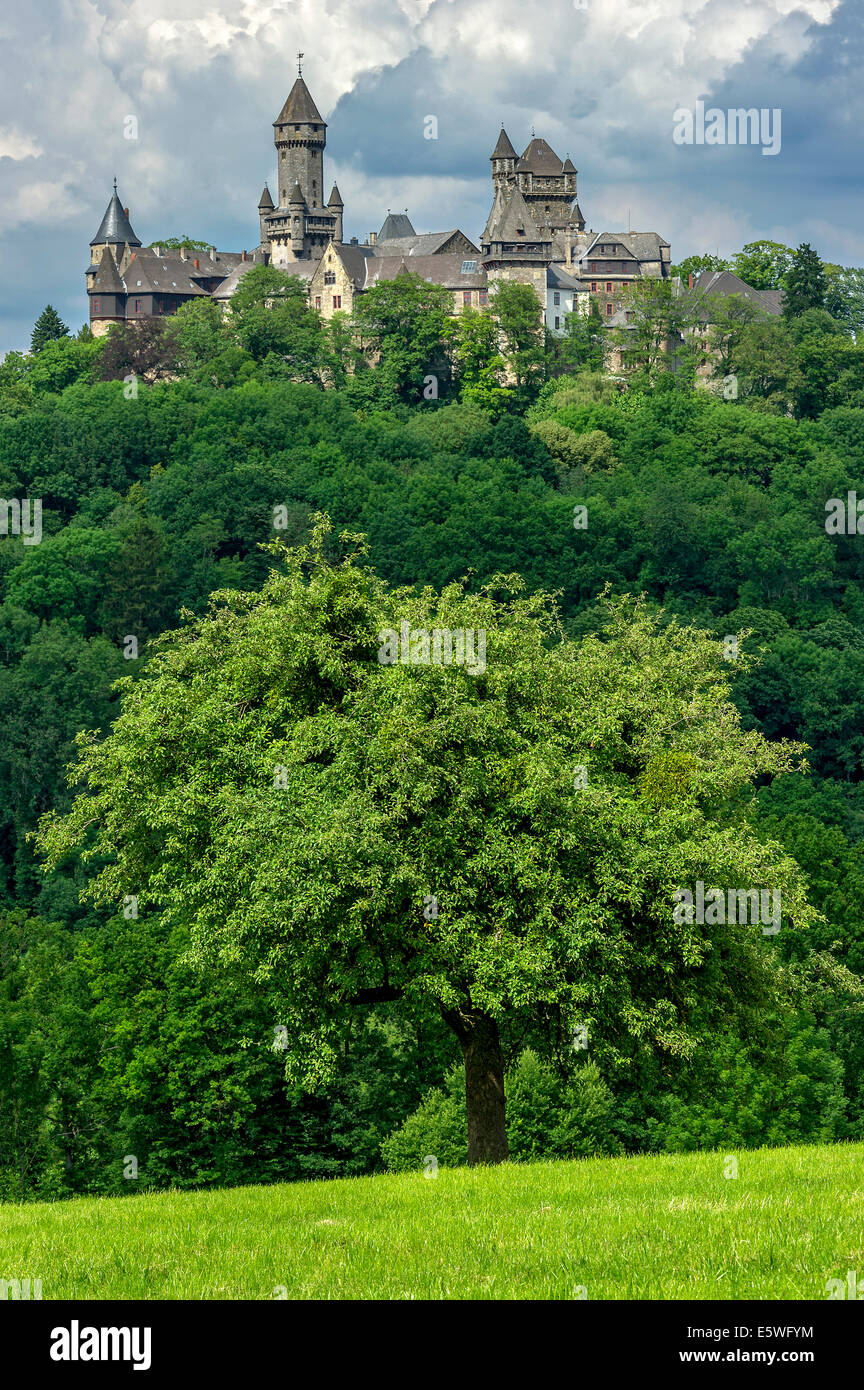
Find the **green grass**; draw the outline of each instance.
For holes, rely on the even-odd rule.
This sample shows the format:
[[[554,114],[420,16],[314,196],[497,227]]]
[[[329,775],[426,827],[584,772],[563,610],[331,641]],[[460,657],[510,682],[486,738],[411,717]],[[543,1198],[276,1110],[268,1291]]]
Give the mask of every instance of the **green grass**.
[[[272,1299],[281,1286],[288,1298],[573,1299],[583,1286],[588,1299],[825,1299],[827,1278],[845,1278],[849,1268],[864,1276],[864,1144],[739,1151],[737,1179],[725,1178],[723,1153],[557,1162],[479,1170],[441,1170],[435,1180],[416,1174],[190,1193],[170,1193],[0,1207],[0,1277],[41,1278],[43,1298]]]

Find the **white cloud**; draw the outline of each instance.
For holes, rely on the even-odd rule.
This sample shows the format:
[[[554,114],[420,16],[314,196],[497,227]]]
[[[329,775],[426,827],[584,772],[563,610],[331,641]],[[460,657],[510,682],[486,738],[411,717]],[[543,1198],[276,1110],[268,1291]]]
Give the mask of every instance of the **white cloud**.
[[[33,136],[22,133],[18,128],[12,127],[0,128],[0,159],[7,158],[18,161],[30,158],[37,158],[45,152]]]

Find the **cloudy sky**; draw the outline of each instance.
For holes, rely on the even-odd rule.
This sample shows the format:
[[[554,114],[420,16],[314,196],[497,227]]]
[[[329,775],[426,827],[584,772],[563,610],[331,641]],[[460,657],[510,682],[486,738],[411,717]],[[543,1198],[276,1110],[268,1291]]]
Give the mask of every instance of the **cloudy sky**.
[[[304,75],[329,127],[324,180],[337,180],[346,206],[345,237],[377,231],[388,209],[407,209],[418,232],[459,226],[476,240],[491,202],[488,159],[502,122],[520,152],[534,128],[579,169],[579,201],[589,227],[659,231],[671,242],[673,261],[698,250],[733,251],[749,240],[810,241],[825,259],[864,266],[864,228],[860,132],[864,123],[864,7],[859,0],[177,0],[41,0],[38,6],[0,0],[0,351],[27,346],[34,317],[50,301],[75,330],[87,318],[83,274],[114,176],[142,242],[184,233],[234,251],[258,244],[257,201],[266,178],[275,186],[272,124],[296,75],[296,51],[304,51]],[[772,158],[755,146],[679,145],[673,139],[673,113],[702,99],[710,108],[781,108],[782,147]],[[437,118],[438,139],[423,138],[430,114]]]

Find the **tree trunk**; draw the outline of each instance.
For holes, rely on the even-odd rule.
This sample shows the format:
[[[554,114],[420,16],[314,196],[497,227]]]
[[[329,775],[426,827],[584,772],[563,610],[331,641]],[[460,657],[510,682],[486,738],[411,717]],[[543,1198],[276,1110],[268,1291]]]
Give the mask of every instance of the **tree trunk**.
[[[462,1045],[465,1069],[466,1102],[468,1129],[468,1165],[499,1163],[507,1161],[509,1154],[505,1120],[504,1070],[498,1025],[494,1018],[478,1010],[470,1010],[464,1013],[445,1011],[445,1020],[457,1035]]]

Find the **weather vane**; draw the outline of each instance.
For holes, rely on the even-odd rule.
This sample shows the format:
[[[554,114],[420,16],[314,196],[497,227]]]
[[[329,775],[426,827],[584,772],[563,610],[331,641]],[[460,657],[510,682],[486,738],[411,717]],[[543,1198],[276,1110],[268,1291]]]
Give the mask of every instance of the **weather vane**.
[[[305,54],[299,51],[297,55],[298,63],[298,75],[302,77],[302,60]]]

